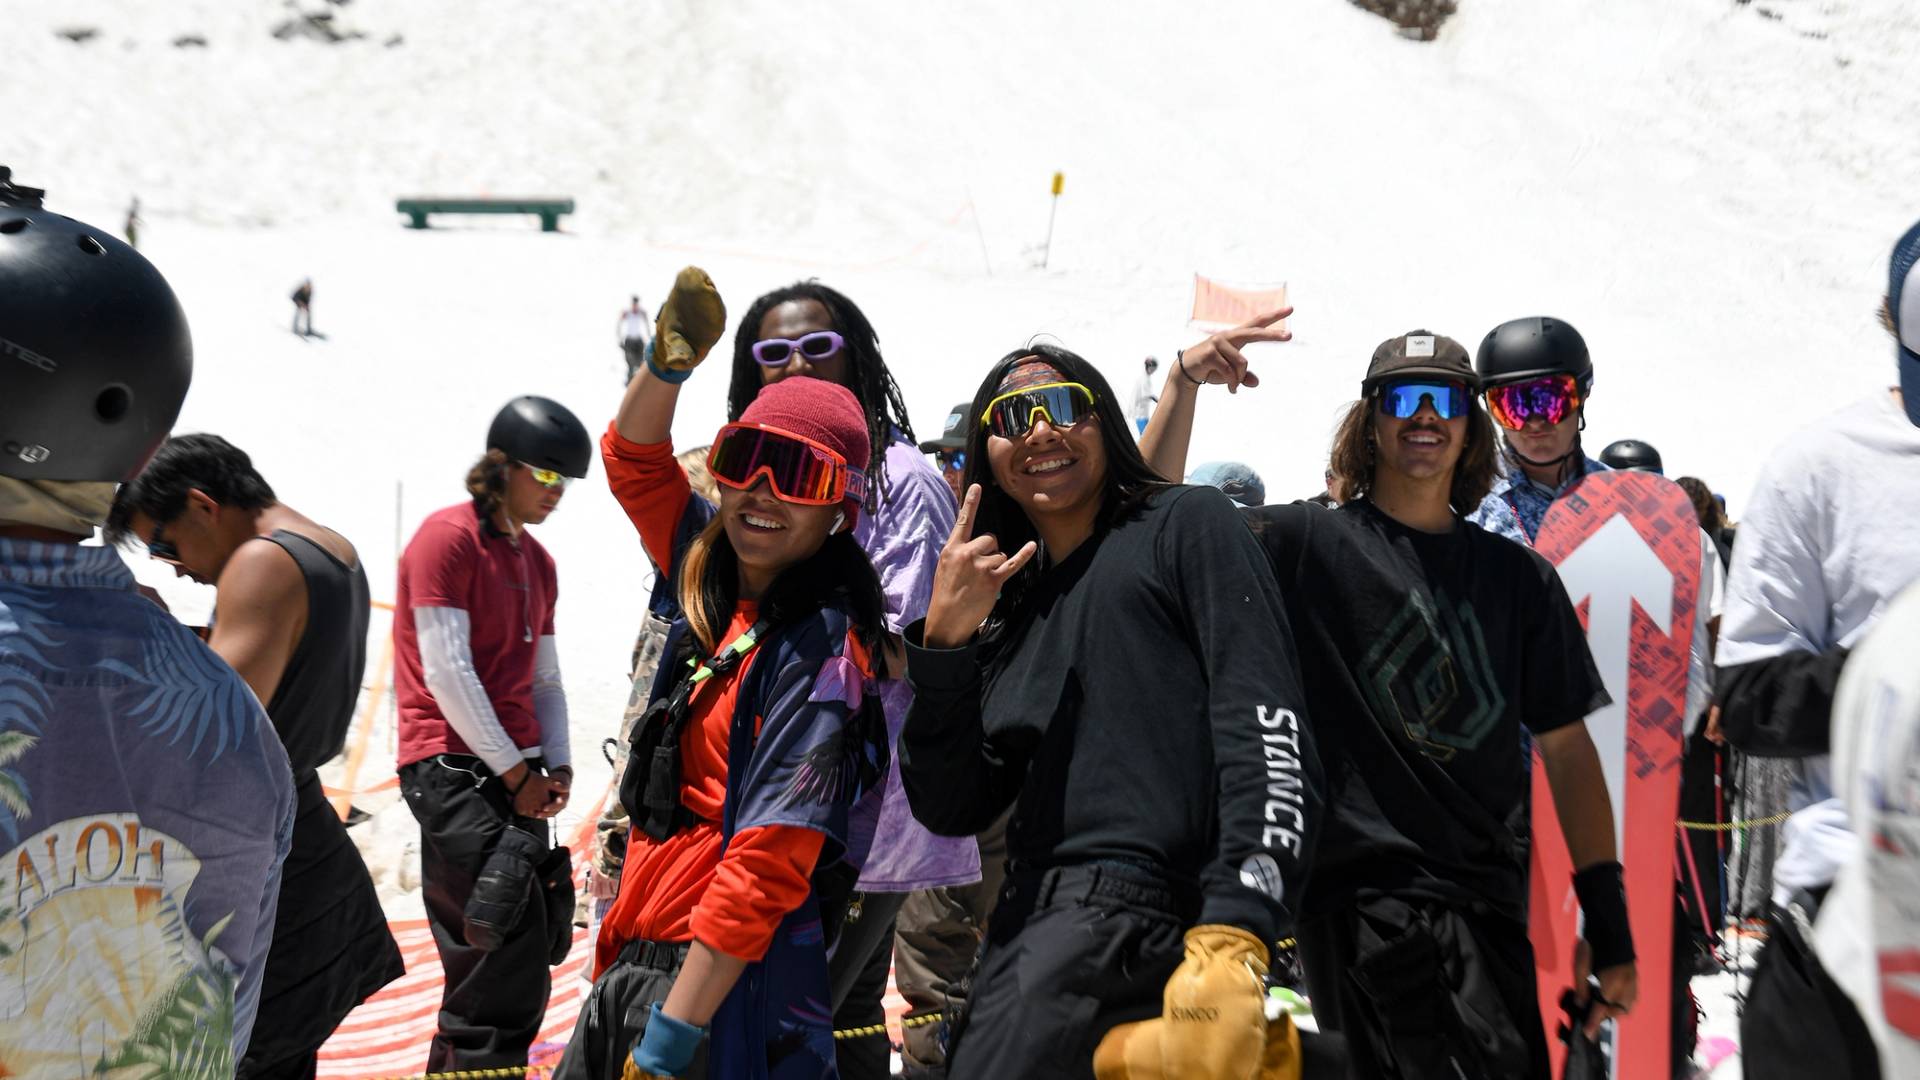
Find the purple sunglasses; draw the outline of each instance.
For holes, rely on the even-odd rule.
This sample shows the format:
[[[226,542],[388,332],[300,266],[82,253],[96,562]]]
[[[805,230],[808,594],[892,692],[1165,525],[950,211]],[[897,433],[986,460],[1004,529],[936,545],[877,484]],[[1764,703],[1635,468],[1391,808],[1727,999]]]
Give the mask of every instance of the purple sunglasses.
[[[810,359],[821,359],[834,354],[844,348],[844,339],[839,333],[832,331],[815,331],[794,339],[769,338],[755,342],[751,348],[752,355],[759,364],[770,367],[780,367],[789,363],[795,351]]]

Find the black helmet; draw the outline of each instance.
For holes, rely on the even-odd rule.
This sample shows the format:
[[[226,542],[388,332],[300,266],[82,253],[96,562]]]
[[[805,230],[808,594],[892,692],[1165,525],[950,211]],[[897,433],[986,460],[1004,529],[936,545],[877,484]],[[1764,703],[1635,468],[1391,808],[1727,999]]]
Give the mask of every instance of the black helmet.
[[[1600,461],[1609,467],[1618,470],[1645,471],[1663,475],[1663,464],[1659,452],[1650,444],[1640,440],[1627,439],[1614,442],[1605,447],[1600,454]]]
[[[550,399],[530,395],[515,398],[500,410],[490,425],[487,437],[487,449],[500,449],[515,461],[535,467],[555,470],[568,477],[580,478],[586,475],[592,454],[592,442],[585,428],[572,412]]]
[[[186,317],[164,277],[143,257],[110,233],[43,209],[41,190],[12,185],[8,168],[0,167],[0,388],[0,476],[39,481],[124,482],[139,472],[168,434],[179,413],[191,379],[192,349]]]
[[[1528,380],[1555,374],[1569,374],[1576,377],[1583,397],[1591,386],[1593,370],[1587,346],[1579,332],[1569,323],[1549,317],[1529,317],[1509,321],[1498,326],[1483,339],[1476,356],[1475,367],[1483,386],[1489,387]]]

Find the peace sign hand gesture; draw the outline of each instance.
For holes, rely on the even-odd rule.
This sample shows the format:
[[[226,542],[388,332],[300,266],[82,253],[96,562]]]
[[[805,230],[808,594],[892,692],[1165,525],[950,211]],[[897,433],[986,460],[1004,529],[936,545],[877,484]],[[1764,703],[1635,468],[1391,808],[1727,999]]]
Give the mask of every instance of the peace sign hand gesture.
[[[1283,342],[1291,339],[1290,331],[1279,325],[1295,310],[1289,306],[1260,315],[1246,323],[1212,335],[1194,347],[1184,350],[1178,362],[1188,379],[1207,384],[1227,384],[1230,393],[1236,393],[1242,385],[1253,387],[1260,385],[1258,376],[1249,370],[1249,363],[1240,351],[1244,345],[1255,342]]]
[[[981,496],[980,485],[971,485],[956,518],[955,526],[941,553],[934,576],[932,595],[923,633],[923,643],[927,648],[950,649],[965,646],[990,614],[1004,584],[1037,554],[1038,543],[1030,541],[1011,556],[1001,553],[997,539],[989,533],[975,538],[971,532]]]

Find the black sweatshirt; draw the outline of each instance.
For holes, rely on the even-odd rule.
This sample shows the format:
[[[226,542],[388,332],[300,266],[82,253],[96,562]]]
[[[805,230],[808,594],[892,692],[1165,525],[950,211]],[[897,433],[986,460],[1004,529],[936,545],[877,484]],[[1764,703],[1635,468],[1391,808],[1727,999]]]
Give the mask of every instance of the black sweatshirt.
[[[1200,922],[1242,926],[1270,943],[1290,933],[1316,835],[1322,784],[1286,615],[1263,552],[1225,497],[1211,488],[1172,487],[1152,495],[1132,518],[1095,534],[1060,563],[1046,568],[1005,628],[990,642],[947,651],[922,646],[923,623],[907,629],[908,677],[916,694],[899,744],[903,782],[915,817],[937,834],[959,836],[980,832],[1016,803],[1008,832],[1009,861],[1019,869],[1041,869],[1109,858],[1149,863],[1201,891]]]

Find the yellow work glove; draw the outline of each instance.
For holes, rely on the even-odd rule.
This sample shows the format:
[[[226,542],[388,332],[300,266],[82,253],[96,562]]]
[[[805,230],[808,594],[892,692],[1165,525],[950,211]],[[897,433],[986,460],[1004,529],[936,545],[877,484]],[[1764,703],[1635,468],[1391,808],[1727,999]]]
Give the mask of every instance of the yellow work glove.
[[[1277,1018],[1267,1024],[1266,1046],[1258,1074],[1259,1080],[1301,1080],[1303,1072],[1303,1054],[1300,1036],[1290,1015],[1284,1012]]]
[[[659,1074],[648,1072],[640,1068],[630,1055],[626,1059],[622,1072],[621,1080],[670,1080],[670,1078],[664,1077]]]
[[[1208,925],[1191,928],[1185,935],[1185,959],[1165,986],[1162,1018],[1115,1027],[1100,1043],[1093,1058],[1097,1080],[1247,1080],[1265,1076],[1264,1060],[1274,1056],[1265,1015],[1267,948],[1254,934],[1232,926]],[[1292,1055],[1297,1076],[1297,1049]],[[1290,1019],[1282,1036],[1292,1031]]]
[[[674,371],[689,371],[699,365],[724,334],[726,319],[725,307],[709,275],[699,267],[687,266],[680,271],[668,298],[661,308],[656,319],[653,361],[659,367]]]

